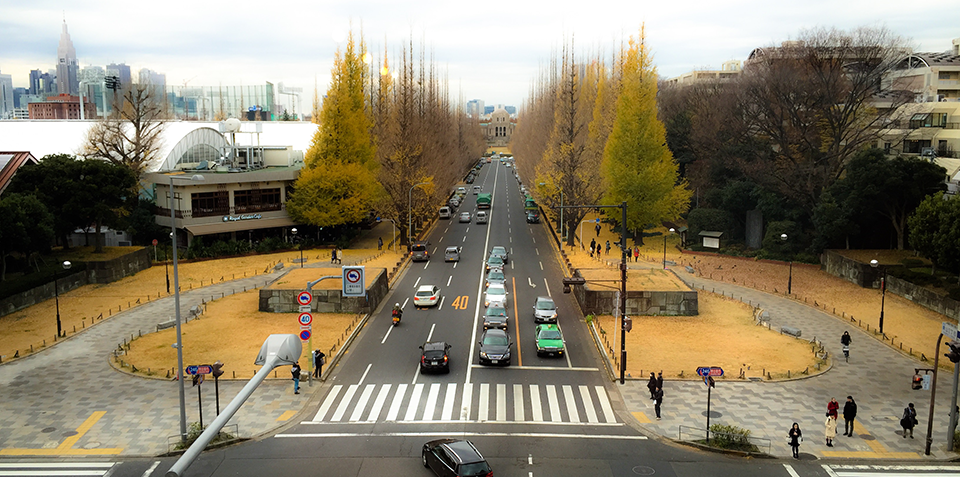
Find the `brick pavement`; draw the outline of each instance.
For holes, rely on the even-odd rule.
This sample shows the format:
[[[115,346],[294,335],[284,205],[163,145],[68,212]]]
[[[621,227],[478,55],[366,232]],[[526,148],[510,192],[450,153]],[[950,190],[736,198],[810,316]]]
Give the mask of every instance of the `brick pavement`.
[[[791,452],[786,440],[787,431],[793,422],[799,422],[805,438],[800,453],[825,458],[860,458],[915,459],[923,458],[931,392],[910,390],[910,382],[916,367],[932,367],[932,363],[922,363],[881,343],[858,327],[845,324],[842,320],[792,300],[735,285],[698,278],[677,267],[677,275],[690,286],[718,292],[760,305],[769,312],[772,330],[778,330],[783,324],[801,329],[803,339],[819,338],[834,359],[831,368],[822,375],[780,382],[748,382],[731,379],[719,380],[711,394],[711,424],[735,425],[750,430],[753,436],[769,440],[771,455],[790,458]],[[626,406],[649,431],[674,439],[679,437],[680,426],[705,429],[707,392],[703,381],[672,381],[668,378],[664,385],[663,420],[656,421],[645,380],[630,381],[619,387]],[[843,420],[841,416],[833,449],[824,445],[824,422],[827,402],[834,396],[842,406],[847,395],[852,395],[859,406],[855,437],[843,437]],[[941,370],[938,380],[932,451],[932,456],[940,459],[956,457],[955,453],[945,451],[945,444],[952,374]],[[915,439],[904,438],[898,421],[907,402],[914,402],[920,423],[914,431]],[[839,338],[846,329],[853,338],[850,363],[844,362]],[[735,377],[738,370],[724,370]]]

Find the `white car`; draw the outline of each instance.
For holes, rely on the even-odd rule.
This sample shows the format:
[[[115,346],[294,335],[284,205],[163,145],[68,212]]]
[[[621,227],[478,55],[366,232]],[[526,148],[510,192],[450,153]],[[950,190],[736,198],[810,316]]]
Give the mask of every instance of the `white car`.
[[[414,304],[417,308],[434,306],[438,304],[441,298],[441,293],[439,287],[432,285],[421,285],[416,292],[414,298]]]
[[[494,306],[505,307],[507,292],[503,284],[491,284],[486,290],[484,296],[485,301],[484,305],[485,307]]]

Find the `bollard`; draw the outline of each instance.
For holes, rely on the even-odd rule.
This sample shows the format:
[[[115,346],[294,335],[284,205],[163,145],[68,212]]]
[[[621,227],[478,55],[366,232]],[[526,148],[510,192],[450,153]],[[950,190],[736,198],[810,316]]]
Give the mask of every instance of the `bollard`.
[[[236,371],[233,371],[232,374],[233,379],[236,379]]]
[[[76,333],[76,328],[74,324],[73,328],[73,332]]]

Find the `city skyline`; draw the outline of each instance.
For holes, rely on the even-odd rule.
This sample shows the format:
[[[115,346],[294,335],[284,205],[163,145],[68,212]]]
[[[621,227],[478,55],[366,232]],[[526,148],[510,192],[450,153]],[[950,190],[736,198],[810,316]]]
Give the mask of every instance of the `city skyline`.
[[[229,9],[177,1],[158,9],[132,10],[128,4],[109,0],[97,2],[99,8],[79,10],[67,1],[0,6],[0,32],[8,41],[0,63],[0,72],[11,75],[14,87],[29,87],[29,71],[55,69],[62,25],[65,19],[81,67],[125,62],[134,71],[144,68],[166,74],[168,85],[204,86],[275,83],[303,88],[303,104],[312,100],[315,79],[320,95],[327,90],[334,53],[352,26],[354,33],[362,32],[375,57],[382,57],[385,40],[389,59],[394,63],[402,47],[423,48],[449,82],[450,96],[455,100],[483,99],[487,104],[522,105],[539,73],[564,42],[574,41],[578,55],[611,55],[613,49],[644,26],[659,74],[669,78],[695,69],[718,68],[726,60],[744,60],[753,48],[772,45],[794,38],[804,29],[829,26],[847,30],[861,26],[885,26],[895,34],[911,40],[910,45],[919,51],[947,51],[960,32],[945,14],[953,5],[944,0],[925,2],[923,10],[904,12],[899,2],[869,2],[858,0],[839,4],[818,0],[802,5],[769,6],[756,0],[744,0],[735,5],[693,2],[680,15],[670,6],[621,5],[613,2],[593,3],[589,11],[573,1],[527,2],[511,5],[508,16],[492,18],[485,11],[454,4],[424,2],[401,4],[380,0],[324,3],[293,2],[288,10],[251,16],[243,1]],[[147,14],[151,21],[129,21]]]

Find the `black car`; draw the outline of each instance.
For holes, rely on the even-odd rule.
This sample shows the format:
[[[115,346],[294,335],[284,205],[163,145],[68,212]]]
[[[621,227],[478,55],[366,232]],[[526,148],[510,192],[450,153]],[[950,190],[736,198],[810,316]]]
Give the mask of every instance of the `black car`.
[[[447,439],[440,439],[425,443],[422,449],[422,462],[424,466],[430,468],[437,476],[446,477],[492,477],[493,473],[490,467],[473,443],[467,440]]]
[[[448,344],[441,341],[427,342],[420,346],[421,352],[420,368],[422,373],[431,370],[441,370],[446,373],[449,373],[449,361],[448,350],[452,347]]]
[[[510,364],[511,358],[510,350],[511,344],[509,337],[503,329],[486,329],[481,336],[479,352],[480,364],[502,365],[506,366]]]
[[[538,215],[531,212],[528,212],[526,216],[526,222],[529,223],[534,224],[539,223],[539,217]]]

